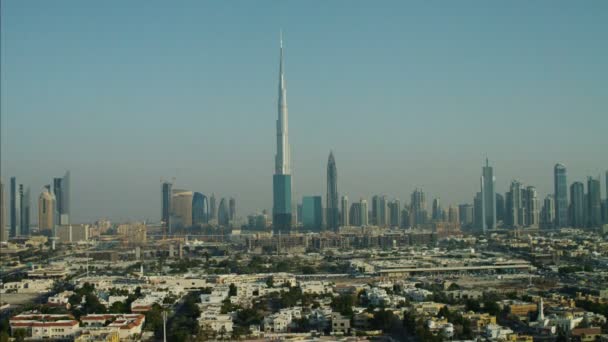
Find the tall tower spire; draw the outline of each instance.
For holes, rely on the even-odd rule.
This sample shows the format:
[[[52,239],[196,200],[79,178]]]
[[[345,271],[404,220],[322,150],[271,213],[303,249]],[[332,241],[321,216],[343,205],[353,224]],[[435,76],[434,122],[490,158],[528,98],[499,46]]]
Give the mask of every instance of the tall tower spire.
[[[289,233],[291,229],[292,213],[291,204],[292,188],[292,184],[290,162],[290,149],[288,137],[288,115],[284,73],[283,42],[281,31],[280,36],[280,54],[278,100],[278,117],[276,121],[277,141],[275,160],[275,171],[273,177],[273,231],[276,233]]]
[[[280,51],[279,82],[278,107],[277,132],[277,152],[275,158],[275,174],[290,174],[290,149],[288,137],[288,116],[286,90],[284,74],[284,66],[283,47],[282,30],[280,36]]]

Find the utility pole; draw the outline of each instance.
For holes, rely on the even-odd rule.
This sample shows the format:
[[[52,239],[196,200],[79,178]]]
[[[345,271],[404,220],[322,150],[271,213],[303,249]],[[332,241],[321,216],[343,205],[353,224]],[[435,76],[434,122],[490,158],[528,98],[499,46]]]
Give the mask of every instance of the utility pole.
[[[165,342],[167,341],[166,334],[166,327],[167,315],[167,311],[163,310],[162,314],[163,316],[163,342]]]

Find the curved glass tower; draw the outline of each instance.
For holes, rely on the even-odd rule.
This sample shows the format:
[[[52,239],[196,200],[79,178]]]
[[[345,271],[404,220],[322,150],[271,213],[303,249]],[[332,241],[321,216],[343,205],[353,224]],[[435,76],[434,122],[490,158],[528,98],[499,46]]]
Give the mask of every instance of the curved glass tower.
[[[201,225],[208,222],[209,212],[209,204],[207,199],[205,195],[199,192],[195,192],[193,196],[192,203],[192,225]]]

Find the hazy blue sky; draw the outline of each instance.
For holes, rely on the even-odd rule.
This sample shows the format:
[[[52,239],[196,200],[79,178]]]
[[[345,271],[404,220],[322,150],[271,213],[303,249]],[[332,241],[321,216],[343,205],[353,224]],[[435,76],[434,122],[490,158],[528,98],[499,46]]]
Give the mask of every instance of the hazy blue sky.
[[[482,161],[486,153],[495,165],[498,192],[505,192],[512,178],[537,186],[542,197],[552,189],[552,167],[558,160],[568,166],[569,183],[608,169],[608,1],[276,1],[26,1],[2,0],[1,109],[2,177],[6,183],[13,174],[30,186],[36,198],[42,186],[68,169],[72,171],[73,218],[78,221],[107,217],[115,220],[160,218],[160,178],[177,177],[176,187],[236,197],[239,216],[271,206],[271,183],[274,164],[279,28],[284,30],[291,145],[295,194],[325,194],[325,167],[330,148],[336,155],[340,193],[353,199],[379,192],[408,201],[414,187],[423,187],[429,202],[438,195],[444,204],[470,202],[478,187]]]

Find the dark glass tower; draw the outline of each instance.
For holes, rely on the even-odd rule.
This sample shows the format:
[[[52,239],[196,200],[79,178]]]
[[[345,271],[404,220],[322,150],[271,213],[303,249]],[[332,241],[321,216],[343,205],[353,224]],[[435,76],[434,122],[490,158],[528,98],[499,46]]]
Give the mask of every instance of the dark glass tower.
[[[225,198],[222,198],[219,203],[218,210],[218,225],[221,226],[228,226],[230,221],[228,204]]]
[[[165,233],[171,233],[171,224],[172,202],[172,183],[167,182],[163,182],[161,186],[161,223],[164,229]]]
[[[21,235],[21,224],[20,226],[21,218],[21,201],[19,189],[17,184],[16,177],[11,177],[10,180],[10,233],[10,237],[16,237]]]
[[[280,44],[280,61],[279,84],[278,109],[278,118],[276,122],[277,138],[275,161],[275,172],[273,176],[273,231],[276,233],[289,233],[291,229],[292,215],[292,184],[290,164],[290,150],[288,136],[288,115],[286,95],[286,88],[284,79],[283,64],[283,46],[281,37]]]
[[[558,228],[567,226],[568,212],[568,200],[567,177],[567,171],[565,166],[559,163],[554,166],[554,190],[555,212],[555,227]]]
[[[327,210],[326,214],[327,228],[328,230],[337,231],[339,226],[339,205],[337,183],[337,172],[335,160],[332,152],[330,152],[327,165],[327,186],[326,209]]]
[[[581,182],[574,182],[570,187],[570,222],[571,226],[580,228],[585,226],[585,218],[584,195],[585,197],[584,188],[584,184]]]
[[[199,192],[195,192],[193,195],[192,204],[192,224],[196,226],[197,225],[199,226],[203,224],[208,222],[209,206],[208,200],[205,195]]]
[[[587,186],[588,195],[587,193],[588,214],[588,223],[589,227],[600,227],[602,223],[601,207],[600,180],[592,177],[588,177]]]
[[[486,165],[482,167],[481,188],[482,202],[483,224],[482,228],[484,232],[488,229],[496,229],[496,205],[495,182],[495,177],[493,173],[493,168],[489,164],[488,158],[486,160]]]

